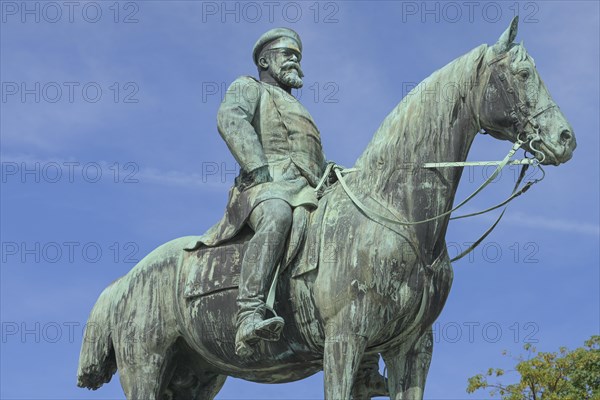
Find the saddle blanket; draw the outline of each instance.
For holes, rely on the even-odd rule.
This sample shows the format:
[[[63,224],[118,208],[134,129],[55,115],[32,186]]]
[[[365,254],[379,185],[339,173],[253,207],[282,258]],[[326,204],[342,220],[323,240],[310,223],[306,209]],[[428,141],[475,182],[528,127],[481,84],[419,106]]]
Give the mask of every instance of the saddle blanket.
[[[214,247],[203,246],[191,252],[185,252],[183,260],[184,267],[189,269],[184,291],[184,297],[189,298],[208,295],[220,291],[238,288],[242,259],[248,243],[254,233],[247,225],[232,239]],[[305,207],[298,207],[294,209],[292,228],[288,239],[286,252],[280,272],[290,265],[292,269],[291,274],[293,279],[318,268],[318,255],[321,241],[320,228],[325,216],[328,202],[324,196],[315,211],[309,212]]]

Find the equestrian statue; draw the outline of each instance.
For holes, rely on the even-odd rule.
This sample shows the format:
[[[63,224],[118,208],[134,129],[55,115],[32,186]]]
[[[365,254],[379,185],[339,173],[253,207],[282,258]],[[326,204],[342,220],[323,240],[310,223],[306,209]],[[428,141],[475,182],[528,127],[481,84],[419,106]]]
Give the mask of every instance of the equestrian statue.
[[[271,29],[257,40],[252,54],[260,79],[244,75],[231,84],[218,111],[218,129],[241,169],[230,192],[225,216],[202,236],[187,236],[164,243],[103,291],[91,312],[84,335],[78,369],[78,386],[96,390],[118,373],[127,400],[214,399],[228,376],[263,383],[284,383],[302,379],[323,370],[325,400],[364,399],[385,395],[393,399],[422,399],[433,348],[432,325],[442,311],[452,283],[453,272],[445,241],[446,230],[456,210],[480,192],[490,179],[465,200],[455,205],[455,195],[471,144],[478,132],[513,144],[507,156],[498,163],[492,180],[507,163],[524,165],[513,193],[504,201],[477,214],[499,208],[528,190],[536,181],[520,184],[527,166],[559,165],[570,160],[577,143],[572,128],[552,99],[523,45],[514,43],[519,22],[517,16],[494,45],[480,45],[432,74],[413,90],[387,116],[352,169],[326,161],[315,121],[290,91],[302,86],[302,43],[298,34],[288,28]],[[380,376],[378,364],[380,354],[388,370],[387,379]],[[526,159],[510,160],[519,149],[525,149]]]

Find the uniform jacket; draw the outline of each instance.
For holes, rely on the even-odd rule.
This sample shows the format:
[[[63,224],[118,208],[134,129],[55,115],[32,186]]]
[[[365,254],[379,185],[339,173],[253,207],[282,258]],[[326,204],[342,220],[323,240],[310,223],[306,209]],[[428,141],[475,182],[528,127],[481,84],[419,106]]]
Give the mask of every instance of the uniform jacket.
[[[274,182],[262,183],[242,191],[237,184],[231,188],[226,213],[222,220],[207,231],[193,248],[198,248],[201,244],[212,246],[231,238],[240,230],[255,206],[266,199],[275,198],[283,199],[293,207],[303,205],[310,208],[317,207],[317,198],[314,189],[323,174],[326,164],[322,148],[319,131],[310,114],[295,97],[278,87],[258,81],[250,76],[244,76],[235,80],[230,86],[218,111],[217,120],[218,130],[240,167],[240,176],[260,167],[268,166]]]

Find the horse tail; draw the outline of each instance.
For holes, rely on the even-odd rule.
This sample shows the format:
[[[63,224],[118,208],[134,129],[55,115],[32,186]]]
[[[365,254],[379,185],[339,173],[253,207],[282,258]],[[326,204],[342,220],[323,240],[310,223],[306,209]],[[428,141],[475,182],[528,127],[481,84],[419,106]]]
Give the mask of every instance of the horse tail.
[[[114,287],[114,284],[105,289],[94,306],[91,312],[86,326],[81,350],[79,359],[78,374],[78,381],[77,385],[82,388],[86,387],[90,389],[95,390],[111,380],[117,369],[117,365],[111,332],[112,326],[110,319],[112,307],[112,301],[111,292]]]

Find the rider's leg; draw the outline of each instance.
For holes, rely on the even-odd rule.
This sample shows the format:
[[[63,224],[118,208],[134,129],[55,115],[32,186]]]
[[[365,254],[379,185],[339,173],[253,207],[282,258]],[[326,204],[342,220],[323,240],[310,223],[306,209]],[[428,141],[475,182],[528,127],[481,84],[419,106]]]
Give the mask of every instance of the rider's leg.
[[[268,332],[269,328],[275,329],[277,333],[267,340],[277,340],[283,324],[281,317],[268,319],[263,322],[266,310],[265,305],[265,299],[275,268],[283,253],[285,244],[292,222],[292,207],[286,202],[279,199],[269,199],[256,206],[249,217],[249,225],[255,232],[247,247],[242,263],[237,301],[239,308],[237,318],[236,352],[242,356],[248,355],[251,351],[248,345],[248,341],[257,339],[256,330],[263,327]]]

